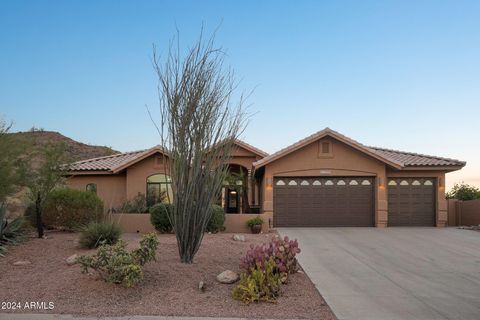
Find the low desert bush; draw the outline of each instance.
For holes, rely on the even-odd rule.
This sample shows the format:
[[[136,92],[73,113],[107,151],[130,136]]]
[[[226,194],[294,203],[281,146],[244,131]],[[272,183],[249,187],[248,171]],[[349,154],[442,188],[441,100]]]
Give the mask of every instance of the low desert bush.
[[[249,271],[251,272],[241,274],[241,278],[239,283],[233,290],[232,295],[234,299],[239,300],[246,304],[263,301],[270,302],[275,302],[277,298],[281,293],[282,280],[283,274],[278,272],[278,268],[273,257],[271,257],[264,263],[263,267],[257,266]]]
[[[102,221],[103,217],[103,202],[94,192],[65,188],[55,190],[51,193],[46,201],[42,217],[44,224],[49,227],[55,227],[73,230],[78,228],[93,221]]]
[[[224,209],[220,206],[214,204],[211,208],[211,217],[207,224],[206,231],[215,233],[219,231],[222,231],[225,220],[225,213]]]
[[[173,205],[165,203],[160,203],[155,205],[150,208],[150,219],[152,224],[158,232],[167,233],[172,232],[173,228],[169,218],[171,216],[173,209]]]
[[[24,221],[23,217],[19,217],[9,222],[6,218],[6,207],[0,204],[0,257],[5,255],[7,249],[7,245],[13,245],[23,238],[23,229]]]
[[[79,241],[81,247],[86,248],[96,248],[102,244],[106,244],[111,245],[115,243],[119,240],[121,233],[121,228],[115,223],[105,221],[107,222],[92,222],[81,228],[80,240]]]
[[[297,272],[298,268],[296,254],[300,252],[297,240],[289,240],[288,237],[282,238],[274,237],[269,243],[256,246],[252,245],[243,259],[240,266],[243,271],[241,275],[240,283],[235,287],[232,294],[234,298],[247,304],[260,301],[275,302],[281,291],[282,284],[286,283],[289,274]]]
[[[155,253],[158,246],[158,239],[154,233],[149,233],[144,236],[140,243],[140,248],[129,252],[126,248],[127,244],[120,239],[115,245],[102,244],[95,255],[86,255],[80,256],[76,261],[81,265],[83,273],[88,273],[90,269],[96,271],[101,278],[110,283],[121,284],[125,287],[132,287],[139,283],[143,278],[142,266],[146,263],[155,260]]]
[[[115,211],[117,211],[121,213],[148,213],[149,211],[149,207],[147,206],[147,202],[145,197],[143,194],[139,194],[131,200],[125,200],[120,208]]]
[[[282,238],[278,237],[273,237],[269,243],[255,246],[252,244],[241,262],[241,267],[244,271],[248,272],[256,267],[263,268],[268,260],[272,257],[276,263],[279,272],[290,274],[295,273],[298,269],[296,254],[301,253],[297,240],[291,240],[287,237]]]

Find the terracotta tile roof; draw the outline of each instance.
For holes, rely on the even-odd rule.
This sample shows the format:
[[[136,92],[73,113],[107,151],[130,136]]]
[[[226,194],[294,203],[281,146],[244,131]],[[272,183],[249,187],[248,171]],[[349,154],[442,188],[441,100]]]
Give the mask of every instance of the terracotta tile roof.
[[[123,170],[126,167],[157,151],[164,153],[168,153],[159,146],[155,146],[155,147],[148,149],[130,152],[114,154],[114,155],[107,156],[89,159],[75,162],[69,165],[69,171],[93,172],[96,171],[107,171],[113,173]],[[254,153],[263,157],[267,156],[267,153],[241,140],[237,140],[236,143],[240,146]]]
[[[69,171],[112,171],[116,168],[137,158],[147,150],[141,150],[139,151],[130,152],[124,153],[120,153],[108,156],[101,157],[84,160],[75,162],[70,164]]]
[[[440,157],[421,154],[401,151],[382,148],[374,147],[367,147],[370,149],[384,157],[388,158],[393,159],[401,163],[406,167],[429,166],[463,166],[467,163],[454,159]]]
[[[398,169],[406,167],[428,167],[449,166],[456,167],[463,166],[467,163],[457,160],[406,152],[374,147],[368,147],[329,128],[325,128],[285,148],[258,161],[253,164],[256,169],[261,167],[311,143],[326,136],[330,136],[349,145],[354,148],[365,153]]]
[[[247,150],[251,151],[251,152],[261,156],[264,157],[268,156],[268,153],[260,149],[253,146],[254,145],[249,144],[242,140],[238,139],[236,139],[236,144],[246,149]]]

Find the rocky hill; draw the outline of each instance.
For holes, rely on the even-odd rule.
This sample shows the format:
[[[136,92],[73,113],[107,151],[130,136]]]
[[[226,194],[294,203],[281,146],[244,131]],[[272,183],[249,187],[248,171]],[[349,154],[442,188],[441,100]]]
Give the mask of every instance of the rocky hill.
[[[30,158],[29,163],[34,167],[39,165],[43,161],[41,150],[46,147],[53,145],[62,144],[65,146],[66,158],[69,161],[77,161],[97,157],[110,155],[119,152],[109,147],[90,145],[76,141],[57,132],[40,130],[37,129],[26,132],[9,133],[17,143],[22,144],[22,150],[25,150],[21,156]],[[7,211],[7,217],[12,218],[23,215],[26,207],[29,201],[26,195],[26,189],[21,189],[16,194],[12,195],[6,199]]]
[[[11,135],[21,143],[27,143],[26,153],[29,155],[34,155],[38,154],[38,151],[50,145],[64,144],[67,158],[71,161],[77,161],[97,157],[110,155],[119,152],[107,146],[102,146],[90,145],[76,141],[57,132],[40,130],[30,130],[32,131],[11,133]]]

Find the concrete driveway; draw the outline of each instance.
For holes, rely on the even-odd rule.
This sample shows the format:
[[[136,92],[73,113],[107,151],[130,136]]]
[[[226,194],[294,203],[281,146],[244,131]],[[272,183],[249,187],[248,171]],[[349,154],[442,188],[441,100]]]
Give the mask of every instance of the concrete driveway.
[[[370,228],[279,228],[280,234],[298,239],[302,252],[299,256],[299,261],[333,311],[339,319],[473,319],[480,319],[480,232],[450,228],[388,228],[384,229]]]

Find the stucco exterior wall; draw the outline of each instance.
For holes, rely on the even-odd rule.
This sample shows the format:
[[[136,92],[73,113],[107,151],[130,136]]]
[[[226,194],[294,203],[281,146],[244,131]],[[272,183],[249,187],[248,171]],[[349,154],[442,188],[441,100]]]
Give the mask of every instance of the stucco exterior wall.
[[[264,189],[263,198],[263,209],[265,213],[273,213],[273,219],[275,219],[273,208],[273,178],[279,176],[371,176],[382,182],[382,186],[375,182],[375,225],[378,227],[385,227],[387,223],[387,212],[388,208],[386,191],[384,182],[386,177],[386,165],[380,161],[373,158],[347,145],[332,138],[327,137],[312,143],[281,158],[266,165],[262,185]],[[321,143],[327,141],[331,142],[332,151],[330,155],[325,155],[321,154],[319,149]]]
[[[87,184],[93,183],[97,185],[97,195],[103,200],[105,209],[116,208],[120,207],[126,198],[126,178],[125,174],[120,174],[116,175],[80,175],[69,177],[67,180],[67,186],[76,189],[85,191]]]
[[[436,182],[436,227],[444,227],[447,225],[448,217],[448,208],[447,201],[445,198],[445,171],[416,170],[409,170],[401,171],[390,169],[387,172],[387,177],[403,177],[407,178],[422,177],[426,177],[435,178]]]
[[[155,232],[155,228],[150,221],[150,214],[121,213],[109,214],[110,220],[118,224],[124,233],[142,233]],[[226,233],[249,233],[251,232],[246,223],[247,220],[255,217],[258,215],[250,214],[226,214],[224,226]],[[261,214],[260,216],[264,221],[262,228],[262,232],[268,232],[271,221],[271,214]]]
[[[155,174],[164,173],[164,168],[163,161],[165,158],[157,154],[144,159],[141,161],[134,164],[126,169],[126,195],[128,199],[133,199],[139,194],[146,195],[147,190],[146,183],[148,177]]]
[[[123,232],[128,233],[142,233],[142,234],[156,231],[154,227],[150,221],[150,214],[121,213],[116,213],[109,216],[111,221],[116,223],[119,225]]]

